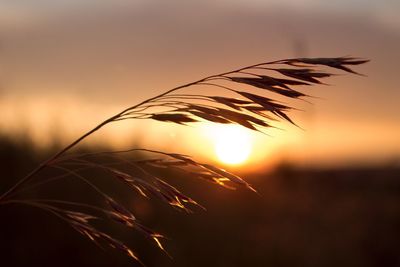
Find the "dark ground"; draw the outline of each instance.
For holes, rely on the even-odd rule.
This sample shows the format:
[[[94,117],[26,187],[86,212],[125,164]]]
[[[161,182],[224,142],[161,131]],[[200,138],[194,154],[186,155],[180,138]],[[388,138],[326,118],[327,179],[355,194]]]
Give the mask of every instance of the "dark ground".
[[[170,237],[166,242],[167,249],[174,259],[170,259],[150,242],[137,233],[117,225],[107,225],[109,230],[132,247],[140,256],[147,266],[275,266],[353,266],[400,266],[400,169],[386,167],[321,170],[301,170],[288,166],[282,166],[273,173],[266,175],[261,174],[246,178],[260,192],[261,196],[245,190],[229,191],[201,181],[180,177],[169,178],[207,208],[206,212],[199,209],[193,214],[186,214],[170,208],[156,200],[148,201],[128,190],[111,188],[106,177],[96,176],[102,187],[111,189],[114,196],[123,200],[145,224]],[[74,231],[66,224],[48,213],[28,207],[13,205],[0,206],[0,266],[140,266],[119,252],[108,248],[101,250],[86,238]],[[4,191],[13,181],[27,173],[45,155],[36,155],[27,143],[16,145],[3,139],[0,148],[0,162],[1,170],[0,191]],[[89,198],[88,190],[71,181],[47,189],[45,197],[62,196],[66,198],[84,197]],[[42,197],[42,192],[29,192],[29,197]]]

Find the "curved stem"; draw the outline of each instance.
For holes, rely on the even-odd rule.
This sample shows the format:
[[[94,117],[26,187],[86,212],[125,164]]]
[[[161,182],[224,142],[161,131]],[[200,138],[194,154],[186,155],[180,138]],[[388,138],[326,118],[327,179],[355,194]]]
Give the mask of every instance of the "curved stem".
[[[20,187],[28,181],[36,174],[48,166],[56,159],[63,154],[79,143],[88,136],[95,132],[101,128],[105,125],[111,122],[119,116],[119,113],[118,116],[116,115],[104,121],[91,130],[86,133],[66,147],[47,160],[40,164],[37,168],[32,171],[27,175],[20,180],[13,186],[8,190],[0,196],[0,202],[5,199],[6,199],[6,197],[13,193]]]
[[[19,190],[19,192],[23,192],[23,191],[37,187],[51,182],[54,181],[67,177],[71,174],[69,173],[63,173],[65,174],[55,176],[33,184],[27,185]],[[75,171],[79,171],[84,170],[90,168],[88,167],[85,168],[75,169]],[[10,197],[14,195],[15,194],[9,194],[8,197]],[[0,202],[0,204],[4,203],[5,202]]]
[[[33,170],[15,184],[8,190],[0,196],[0,203],[6,199],[10,194],[14,193],[23,185],[27,182],[35,175],[44,169],[48,166],[55,160],[75,146],[87,137],[101,128],[107,124],[114,121],[124,115],[128,112],[145,104],[178,90],[194,85],[209,81],[215,79],[222,78],[226,75],[236,73],[248,69],[269,64],[273,64],[279,61],[275,61],[271,62],[261,63],[241,68],[223,73],[215,75],[211,75],[202,79],[179,86],[166,91],[163,93],[143,101],[133,106],[129,107],[117,114],[104,121],[80,137],[48,159],[42,163],[35,169]]]

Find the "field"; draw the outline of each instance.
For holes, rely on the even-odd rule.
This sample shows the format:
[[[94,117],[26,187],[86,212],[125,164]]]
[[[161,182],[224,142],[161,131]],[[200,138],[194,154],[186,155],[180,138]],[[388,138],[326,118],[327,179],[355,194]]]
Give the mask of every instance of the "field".
[[[124,201],[144,223],[167,236],[166,248],[173,258],[172,260],[150,242],[136,232],[117,225],[107,225],[118,237],[127,242],[141,257],[147,266],[361,266],[400,266],[400,253],[398,243],[400,236],[400,169],[394,165],[340,169],[301,169],[284,164],[268,174],[258,173],[245,178],[258,190],[259,195],[245,190],[231,191],[191,178],[162,173],[168,179],[177,183],[179,187],[207,208],[205,212],[196,208],[192,214],[174,210],[156,200],[148,201],[134,192],[125,188],[113,188],[115,197]],[[110,249],[101,250],[62,221],[48,213],[28,207],[11,205],[0,206],[1,218],[1,253],[3,266],[136,266],[134,262],[123,254]],[[30,143],[18,144],[3,140],[0,153],[2,178],[0,188],[4,188],[29,170],[45,153],[39,155],[28,149]],[[90,201],[95,198],[70,177],[63,182],[59,181],[40,192],[34,190],[28,194],[33,198],[39,196],[60,197]],[[95,176],[102,188],[109,188],[107,177]]]

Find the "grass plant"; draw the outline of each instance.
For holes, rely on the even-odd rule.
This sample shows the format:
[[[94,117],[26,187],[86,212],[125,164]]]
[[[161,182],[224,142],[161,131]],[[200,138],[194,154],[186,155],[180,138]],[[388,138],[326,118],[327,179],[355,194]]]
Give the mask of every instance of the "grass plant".
[[[369,60],[347,57],[335,58],[294,58],[261,63],[213,75],[173,88],[125,109],[105,120],[42,163],[0,196],[0,205],[13,204],[27,205],[47,211],[68,224],[74,229],[97,244],[106,245],[122,251],[135,260],[141,262],[134,250],[104,231],[97,228],[93,222],[100,219],[111,220],[140,232],[154,242],[160,249],[165,251],[162,243],[164,236],[141,224],[139,219],[127,208],[96,185],[96,180],[87,175],[87,171],[98,170],[114,178],[115,183],[122,183],[144,197],[158,199],[179,210],[191,212],[193,207],[201,205],[156,174],[158,169],[167,169],[183,173],[189,177],[201,179],[229,189],[243,188],[256,191],[250,184],[240,177],[221,168],[205,163],[196,161],[192,157],[175,152],[160,151],[146,148],[134,148],[121,151],[111,151],[88,153],[79,153],[72,151],[80,142],[107,125],[118,122],[147,119],[186,125],[205,121],[222,124],[237,124],[252,130],[265,133],[271,128],[275,128],[281,121],[296,125],[288,113],[296,107],[273,99],[278,96],[292,100],[298,99],[306,101],[310,96],[300,90],[307,86],[324,84],[320,81],[335,75],[317,68],[335,69],[354,74],[359,74],[349,67],[365,63]],[[27,199],[23,193],[32,188],[65,178],[75,178],[86,184],[99,195],[101,201],[96,205],[59,199]],[[44,169],[55,169],[60,173],[56,176],[44,179],[39,176]],[[148,155],[148,157],[128,160],[123,155],[139,153]],[[204,87],[214,88],[215,94],[209,95],[201,93]],[[185,93],[185,89],[195,87],[198,94]],[[121,168],[122,163],[129,168]]]

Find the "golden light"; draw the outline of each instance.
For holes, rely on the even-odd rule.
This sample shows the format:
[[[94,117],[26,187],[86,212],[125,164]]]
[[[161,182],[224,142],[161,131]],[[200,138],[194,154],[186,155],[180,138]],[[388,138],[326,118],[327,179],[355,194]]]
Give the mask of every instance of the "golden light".
[[[220,161],[224,163],[233,165],[242,163],[246,161],[249,157],[251,153],[252,149],[252,138],[251,134],[248,130],[241,126],[235,125],[214,125],[210,130],[210,135],[212,139],[216,155]]]

